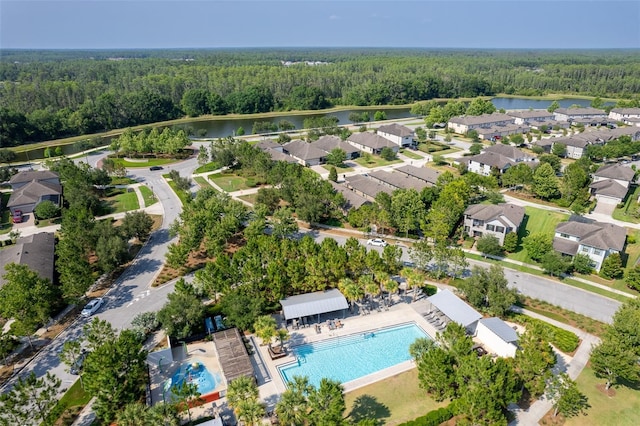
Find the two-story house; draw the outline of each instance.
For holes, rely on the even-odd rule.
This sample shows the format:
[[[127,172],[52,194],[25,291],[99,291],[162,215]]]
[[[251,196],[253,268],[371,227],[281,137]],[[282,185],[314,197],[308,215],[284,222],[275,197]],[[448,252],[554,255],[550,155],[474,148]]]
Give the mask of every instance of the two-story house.
[[[406,126],[395,123],[383,125],[378,128],[376,132],[379,135],[389,140],[399,146],[402,147],[412,146],[415,145],[414,138],[414,133],[411,129]]]
[[[610,204],[618,204],[622,202],[626,196],[630,185],[633,181],[635,173],[631,168],[618,164],[608,164],[600,167],[593,175],[593,182],[590,186],[591,192],[599,202]]]
[[[599,271],[604,260],[610,255],[614,253],[623,253],[626,239],[626,232],[625,228],[612,224],[599,222],[585,218],[580,216],[572,215],[567,222],[559,223],[556,227],[553,242],[553,248],[560,253],[573,257],[577,254],[583,254],[588,256],[591,260],[591,266],[597,271]]]
[[[33,212],[36,206],[43,201],[50,201],[59,206],[61,204],[62,190],[58,174],[51,171],[27,171],[19,172],[10,179],[9,183],[13,189],[7,205],[13,215],[17,209],[23,213],[28,213]]]
[[[485,235],[493,235],[498,239],[501,245],[503,245],[506,234],[513,232],[517,233],[524,219],[525,211],[523,207],[512,204],[504,203],[499,205],[487,204],[477,204],[469,206],[465,211],[463,215],[464,221],[464,231],[468,236],[477,237],[481,237]]]
[[[554,111],[555,120],[576,123],[582,123],[588,125],[607,124],[607,115],[606,111],[599,109],[588,107],[581,108],[559,108]]]
[[[396,154],[399,150],[399,145],[398,145],[379,135],[369,132],[364,132],[360,133],[354,133],[348,137],[347,142],[363,152],[367,152],[378,156],[385,147],[391,148]]]
[[[461,134],[465,134],[471,130],[477,130],[483,128],[489,128],[495,126],[505,126],[511,124],[515,124],[515,118],[503,113],[494,113],[490,114],[483,114],[479,116],[460,116],[452,117],[448,122],[447,127],[456,133]]]
[[[521,162],[528,162],[532,164],[536,161],[535,157],[530,156],[518,149],[509,145],[499,144],[485,148],[482,153],[474,156],[466,157],[461,159],[467,167],[468,171],[485,176],[489,176],[495,168],[500,173],[504,173],[508,168]]]
[[[615,121],[622,122],[629,125],[636,125],[640,124],[640,108],[613,108],[609,113],[608,118]]]

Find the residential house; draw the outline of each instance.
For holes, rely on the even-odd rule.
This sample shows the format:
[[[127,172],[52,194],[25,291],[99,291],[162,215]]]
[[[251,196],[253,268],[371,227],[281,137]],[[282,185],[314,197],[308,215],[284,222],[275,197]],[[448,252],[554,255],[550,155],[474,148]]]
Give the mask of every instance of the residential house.
[[[515,118],[503,113],[494,113],[490,114],[483,114],[479,116],[462,116],[452,117],[448,122],[447,127],[456,133],[461,134],[465,134],[471,130],[479,130],[483,128],[490,128],[496,126],[505,126],[511,124],[515,124]]]
[[[602,124],[603,125],[607,125],[607,114],[604,110],[588,107],[582,108],[559,108],[554,111],[554,116],[556,120],[561,121],[570,122],[574,124],[580,123],[593,126]]]
[[[423,180],[414,177],[404,173],[396,172],[392,172],[380,170],[376,170],[368,173],[368,176],[382,184],[388,186],[394,190],[397,189],[414,189],[420,192],[426,187],[430,185]]]
[[[629,125],[637,125],[640,121],[640,108],[613,108],[609,113],[608,118],[615,121],[622,122]]]
[[[440,172],[434,169],[427,167],[418,167],[411,165],[403,165],[394,169],[397,171],[403,173],[421,180],[427,183],[428,186],[432,186],[436,184],[439,176],[440,176]]]
[[[635,171],[628,167],[618,164],[608,164],[600,167],[593,175],[593,182],[590,186],[591,192],[599,202],[610,204],[618,204],[622,202],[626,196],[630,185],[634,181]]]
[[[477,129],[479,139],[491,140],[496,141],[494,140],[499,139],[509,135],[518,134],[524,134],[530,132],[530,128],[528,125],[506,124],[508,125],[498,126],[485,127]]]
[[[476,333],[475,337],[491,352],[496,354],[501,357],[514,357],[518,348],[517,344],[518,340],[518,335],[514,329],[501,319],[496,317],[484,318],[479,321],[476,329]]]
[[[326,152],[313,146],[309,143],[299,139],[293,140],[283,145],[283,149],[284,153],[289,155],[297,160],[301,164],[304,166],[312,166],[324,164],[326,161]]]
[[[484,148],[483,152],[492,152],[503,156],[507,158],[516,163],[523,162],[527,162],[536,161],[536,158],[527,154],[521,150],[515,147],[509,145],[501,144],[496,144]]]
[[[383,148],[388,147],[397,153],[399,150],[399,146],[387,139],[379,135],[369,132],[363,132],[361,133],[354,133],[348,137],[347,142],[362,151],[378,155],[380,154]]]
[[[50,201],[59,206],[61,205],[62,191],[62,187],[57,174],[50,171],[26,171],[18,173],[11,178],[9,182],[13,190],[7,204],[12,214],[18,209],[23,213],[28,213],[33,212],[36,206],[43,201]]]
[[[555,119],[554,114],[543,109],[541,110],[526,110],[512,111],[505,113],[515,119],[515,124],[522,125],[524,124],[529,125],[537,124],[541,125],[544,123],[549,122]]]
[[[268,154],[273,161],[282,161],[290,163],[298,163],[297,159],[289,155],[284,153],[284,149],[282,145],[272,140],[263,140],[256,144],[256,147],[260,149],[264,152]]]
[[[504,203],[499,205],[487,204],[480,204],[470,205],[465,211],[463,215],[464,231],[468,236],[477,237],[481,237],[485,235],[494,235],[503,246],[505,237],[508,233],[513,232],[517,233],[524,219],[525,211],[523,207],[512,204]]]
[[[466,165],[468,171],[485,176],[491,175],[493,169],[502,174],[510,167],[516,164],[515,162],[504,156],[493,152],[484,152],[477,155],[468,157],[461,158],[459,161]]]
[[[346,159],[351,160],[357,158],[360,154],[360,150],[355,147],[351,144],[344,141],[336,136],[326,135],[321,137],[317,140],[310,143],[310,145],[321,150],[326,152],[328,154],[334,149],[339,149],[343,150],[346,154]]]
[[[583,254],[588,256],[592,260],[591,265],[596,271],[600,270],[603,262],[608,256],[614,253],[623,253],[626,239],[626,232],[625,228],[612,224],[599,222],[585,218],[580,216],[572,215],[567,222],[560,223],[556,226],[553,244],[554,249],[559,252],[573,257],[577,254]]]
[[[342,194],[345,202],[341,207],[342,212],[346,215],[350,209],[356,209],[366,204],[370,204],[373,202],[369,199],[359,194],[358,193],[344,185],[331,181],[329,181],[333,187],[336,191]]]
[[[579,159],[586,153],[586,149],[590,144],[588,141],[581,138],[577,138],[572,136],[573,137],[564,137],[543,139],[535,142],[535,145],[542,147],[547,152],[551,152],[555,144],[564,145],[566,150],[566,158]]]
[[[375,201],[376,195],[380,192],[384,192],[391,195],[395,189],[387,185],[384,185],[377,180],[375,180],[366,175],[355,175],[353,176],[347,176],[345,180],[345,185],[357,194],[371,201]]]
[[[378,128],[376,132],[379,135],[389,140],[397,145],[401,147],[406,147],[415,145],[414,138],[414,131],[406,126],[395,123],[383,125]]]
[[[28,266],[30,270],[34,271],[42,278],[54,283],[54,265],[55,239],[53,233],[39,233],[19,238],[15,244],[6,247],[0,251],[0,288],[5,282],[3,276],[5,272],[5,266],[10,263],[22,264]]]

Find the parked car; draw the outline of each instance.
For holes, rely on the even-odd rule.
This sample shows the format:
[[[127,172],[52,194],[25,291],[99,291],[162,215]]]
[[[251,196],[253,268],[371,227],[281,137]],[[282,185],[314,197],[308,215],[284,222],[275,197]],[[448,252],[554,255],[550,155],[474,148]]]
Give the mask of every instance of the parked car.
[[[82,349],[81,353],[80,354],[70,369],[70,373],[76,375],[80,374],[81,371],[83,366],[84,361],[89,352],[85,349]]]
[[[23,214],[21,210],[15,210],[12,216],[12,222],[15,223],[22,223],[23,218]]]
[[[367,241],[367,245],[382,247],[384,247],[388,245],[388,244],[385,240],[377,238],[373,238],[375,239],[370,239]]]
[[[148,169],[151,171],[156,171],[163,170],[163,167],[161,166],[153,166]]]
[[[105,301],[101,298],[98,298],[91,300],[84,308],[81,313],[81,315],[85,317],[89,317],[96,313],[103,304],[104,302]]]

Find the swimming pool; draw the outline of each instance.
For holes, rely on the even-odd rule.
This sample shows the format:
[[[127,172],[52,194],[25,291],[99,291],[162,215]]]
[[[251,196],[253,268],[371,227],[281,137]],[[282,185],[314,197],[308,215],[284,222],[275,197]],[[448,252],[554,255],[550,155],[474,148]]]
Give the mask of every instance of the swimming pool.
[[[184,381],[196,384],[201,395],[205,395],[213,391],[221,381],[221,376],[217,373],[211,373],[201,361],[197,360],[190,360],[186,363],[182,364],[178,370],[174,374],[165,384],[165,389],[168,390],[174,386],[180,387]]]
[[[286,384],[295,376],[306,376],[313,385],[318,386],[322,378],[328,378],[345,383],[411,359],[409,352],[409,346],[418,338],[430,338],[417,324],[412,323],[399,326],[370,331],[331,339],[320,342],[302,345],[291,348],[297,361],[277,367]]]

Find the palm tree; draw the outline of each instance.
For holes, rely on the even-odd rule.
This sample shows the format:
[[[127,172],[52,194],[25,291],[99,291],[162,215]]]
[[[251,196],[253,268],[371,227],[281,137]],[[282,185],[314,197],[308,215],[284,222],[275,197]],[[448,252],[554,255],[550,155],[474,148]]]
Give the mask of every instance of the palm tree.
[[[391,301],[391,295],[396,293],[399,287],[398,282],[390,278],[386,280],[382,283],[382,284],[385,290],[388,292],[389,296],[389,301]]]
[[[418,288],[424,284],[424,278],[425,280],[424,274],[420,271],[416,269],[408,268],[403,268],[399,274],[406,279],[408,285],[413,291],[413,296],[412,301],[416,301],[417,293]]]
[[[358,283],[364,291],[365,294],[369,296],[372,303],[374,298],[378,293],[379,295],[380,290],[379,286],[370,275],[363,275],[359,278]]]
[[[273,338],[276,334],[276,320],[272,316],[268,315],[265,315],[258,317],[254,323],[254,327],[255,333],[262,341],[263,345],[267,343],[270,349],[271,347],[271,342]]]
[[[227,402],[230,407],[234,409],[234,412],[237,412],[243,402],[249,400],[257,400],[259,393],[258,388],[253,378],[247,376],[243,376],[235,379],[229,383],[227,390]]]
[[[294,376],[292,382],[289,383],[289,389],[284,392],[280,400],[276,406],[276,412],[282,424],[294,426],[304,425],[308,419],[309,415],[309,408],[308,397],[314,390],[306,377]]]
[[[279,346],[281,353],[283,350],[283,346],[285,341],[289,339],[290,336],[287,330],[283,328],[276,330],[276,338],[277,338],[279,342]]]
[[[136,402],[127,404],[121,412],[119,412],[116,418],[116,422],[118,426],[145,426],[150,424],[153,416],[145,405]]]
[[[159,403],[151,407],[149,410],[152,416],[152,421],[147,424],[152,424],[160,426],[178,426],[181,424],[181,420],[177,410],[175,406],[171,404]]]
[[[236,412],[238,420],[242,420],[245,424],[250,426],[254,426],[260,423],[265,414],[265,408],[263,404],[256,399],[249,399],[241,403]]]
[[[359,300],[364,296],[364,292],[362,288],[355,282],[349,278],[343,278],[339,283],[339,289],[348,300],[350,305],[350,310],[353,311],[353,304]]]
[[[172,399],[179,411],[182,407],[186,407],[190,424],[191,422],[191,411],[190,411],[192,403],[198,401],[202,402],[204,400],[200,399],[201,395],[196,384],[183,381],[180,386],[175,385],[171,387],[171,391]]]

